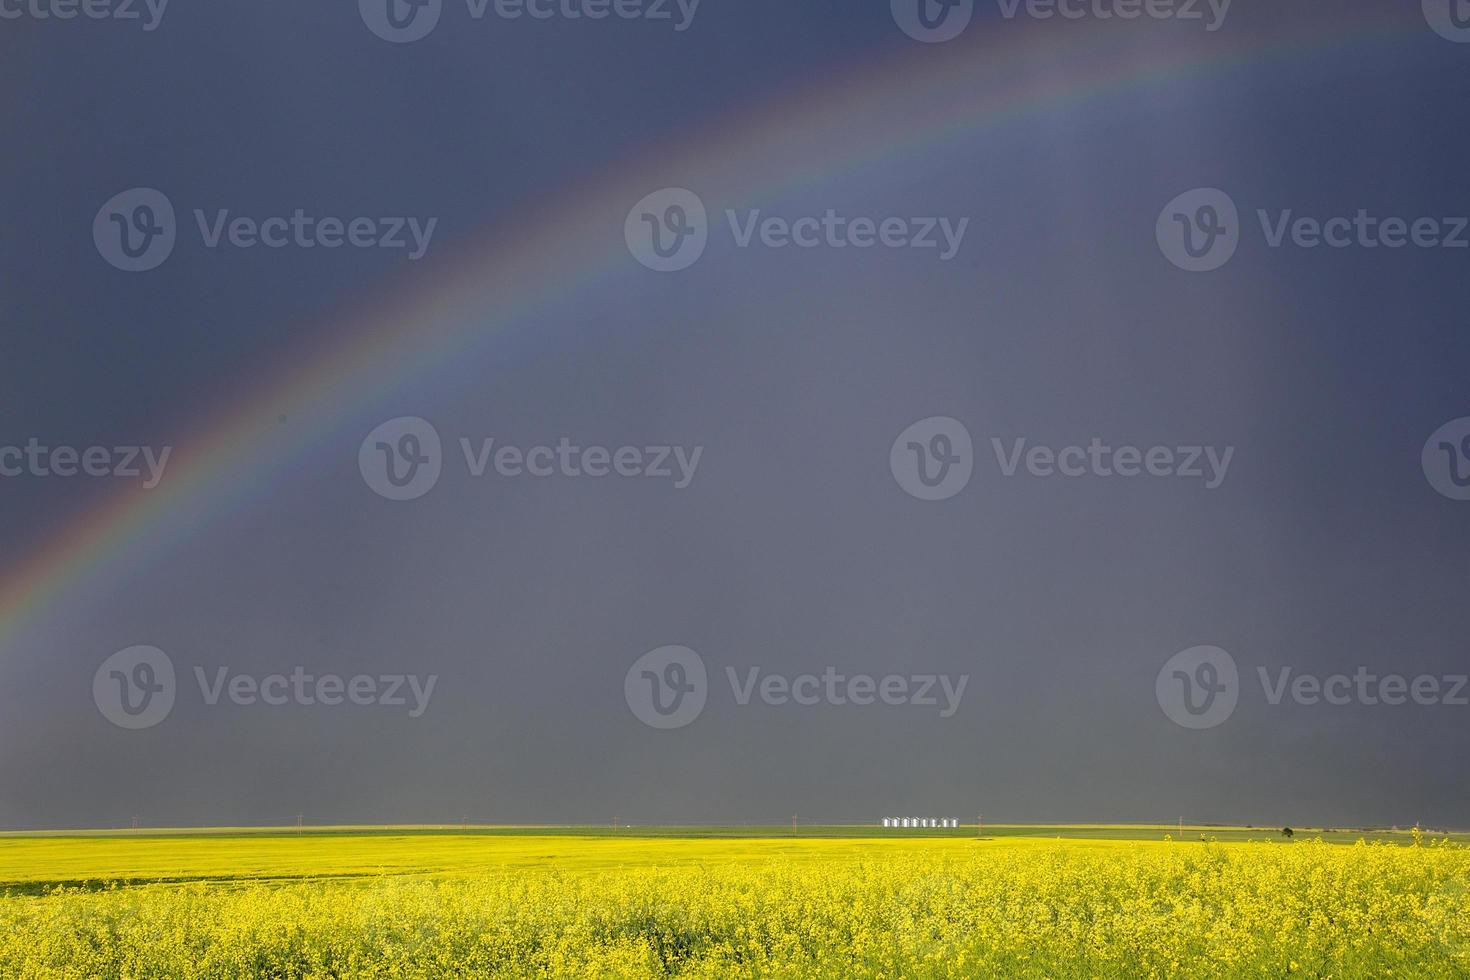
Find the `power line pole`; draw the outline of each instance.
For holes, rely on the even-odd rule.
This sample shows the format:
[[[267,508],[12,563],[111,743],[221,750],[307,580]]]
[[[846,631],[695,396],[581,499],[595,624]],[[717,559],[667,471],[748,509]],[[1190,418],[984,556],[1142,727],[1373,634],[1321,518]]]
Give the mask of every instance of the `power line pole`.
[[[303,827],[304,814],[298,814],[296,817],[296,829],[300,832],[302,831]]]
[[[792,834],[794,837],[797,836],[797,814],[793,814],[792,819]]]

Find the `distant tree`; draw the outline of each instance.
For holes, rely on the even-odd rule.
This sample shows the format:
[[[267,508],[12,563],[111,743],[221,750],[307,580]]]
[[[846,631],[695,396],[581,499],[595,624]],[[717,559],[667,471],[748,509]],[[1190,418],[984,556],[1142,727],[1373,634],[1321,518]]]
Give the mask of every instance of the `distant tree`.
[[[1294,836],[1294,831],[1289,827],[1284,827],[1281,832],[1283,836],[1289,839]]]

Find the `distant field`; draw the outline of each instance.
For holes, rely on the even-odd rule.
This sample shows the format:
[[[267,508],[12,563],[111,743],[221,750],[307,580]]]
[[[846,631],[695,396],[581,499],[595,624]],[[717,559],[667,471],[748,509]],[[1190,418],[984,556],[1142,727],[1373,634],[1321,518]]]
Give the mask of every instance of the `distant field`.
[[[0,834],[0,977],[23,977],[858,976],[1172,977],[1177,976],[1470,976],[1470,851],[1458,837],[1298,830],[1292,843],[1271,829],[1160,826],[986,826],[983,839],[973,826],[946,831],[891,831],[862,827],[742,828],[353,828]]]
[[[895,830],[852,826],[800,827],[794,837],[790,827],[687,827],[606,829],[589,827],[529,828],[503,827],[334,827],[306,829],[242,828],[0,834],[0,893],[113,882],[136,884],[167,882],[364,877],[391,875],[468,875],[528,870],[570,871],[777,860],[809,862],[867,856],[900,856],[906,853],[965,855],[980,849],[1033,840],[1162,842],[1174,838],[1197,844],[1202,837],[1217,842],[1284,841],[1279,830],[1185,826],[1181,839],[1178,826],[1114,825],[987,825],[981,837],[973,826],[947,830]],[[1332,831],[1300,829],[1295,837],[1348,845],[1359,840],[1407,845],[1414,839],[1409,831]],[[1436,835],[1463,843],[1470,842],[1468,835]],[[852,841],[851,847],[831,847],[827,841]]]

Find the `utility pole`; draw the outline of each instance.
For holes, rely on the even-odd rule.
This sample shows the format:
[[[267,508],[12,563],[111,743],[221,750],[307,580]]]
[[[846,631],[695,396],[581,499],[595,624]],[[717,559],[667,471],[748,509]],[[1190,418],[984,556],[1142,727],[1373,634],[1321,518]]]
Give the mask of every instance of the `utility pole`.
[[[1182,841],[1183,835],[1183,821],[1182,816],[1179,819],[1179,836]]]
[[[977,817],[977,839],[983,838],[983,814],[979,814]]]
[[[139,825],[139,819],[137,815],[134,815],[132,819],[132,829],[137,830]]]
[[[792,833],[793,837],[797,836],[797,814],[793,814],[792,821]]]
[[[296,829],[300,832],[302,831],[303,827],[304,814],[298,814],[296,817]]]

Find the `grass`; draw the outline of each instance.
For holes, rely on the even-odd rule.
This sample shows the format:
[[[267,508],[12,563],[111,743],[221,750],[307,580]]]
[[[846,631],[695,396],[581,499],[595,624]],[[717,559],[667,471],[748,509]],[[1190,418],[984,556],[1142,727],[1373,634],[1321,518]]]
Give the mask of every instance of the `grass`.
[[[660,828],[361,827],[0,834],[0,976],[52,977],[701,976],[1260,976],[1470,976],[1470,854],[1462,838],[1429,840],[1408,832],[1298,831],[1294,843],[1272,830],[1210,827],[1155,826],[986,826],[983,839],[973,826],[953,830],[891,831],[870,827]]]

